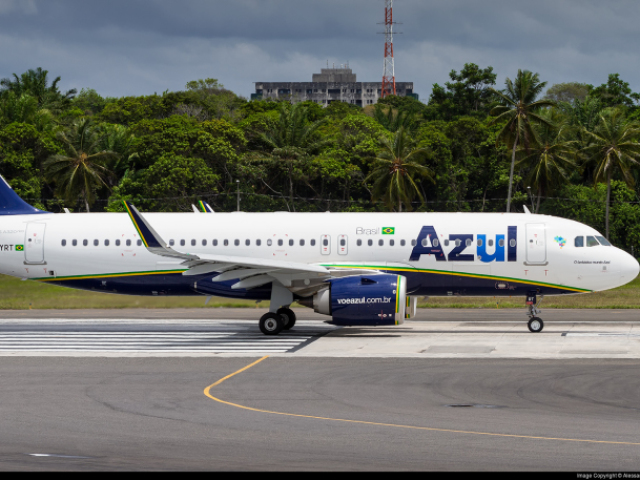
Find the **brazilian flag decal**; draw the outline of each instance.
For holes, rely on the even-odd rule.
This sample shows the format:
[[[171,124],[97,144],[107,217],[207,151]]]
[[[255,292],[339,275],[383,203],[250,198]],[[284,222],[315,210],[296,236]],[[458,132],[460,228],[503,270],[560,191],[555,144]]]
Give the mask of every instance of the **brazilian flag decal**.
[[[24,245],[16,245],[15,247],[15,251],[24,251]]]
[[[395,228],[393,227],[383,227],[382,230],[383,235],[394,235],[395,233]]]

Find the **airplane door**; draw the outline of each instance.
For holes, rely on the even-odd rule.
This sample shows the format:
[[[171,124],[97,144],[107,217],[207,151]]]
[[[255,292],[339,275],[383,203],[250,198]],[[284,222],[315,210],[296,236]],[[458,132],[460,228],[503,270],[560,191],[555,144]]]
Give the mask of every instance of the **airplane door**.
[[[528,264],[539,264],[541,265],[546,263],[546,256],[547,254],[545,232],[545,224],[526,224],[526,258]]]
[[[25,264],[40,265],[47,263],[44,260],[44,237],[46,224],[42,223],[28,223],[26,227],[25,240]]]
[[[322,255],[329,255],[331,252],[331,237],[328,235],[322,235],[320,239],[321,251]]]
[[[347,235],[339,235],[338,238],[338,253],[341,255],[347,255],[348,253],[348,239]]]

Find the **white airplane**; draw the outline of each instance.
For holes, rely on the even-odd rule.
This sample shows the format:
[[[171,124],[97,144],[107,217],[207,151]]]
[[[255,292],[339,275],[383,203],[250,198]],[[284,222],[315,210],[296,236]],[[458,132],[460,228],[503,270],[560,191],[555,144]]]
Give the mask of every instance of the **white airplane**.
[[[520,296],[526,298],[529,331],[540,332],[544,325],[539,316],[538,299],[546,295],[579,294],[616,288],[631,281],[638,275],[640,266],[634,257],[613,246],[593,228],[570,220],[545,215],[490,213],[216,213],[207,205],[201,204],[202,213],[194,207],[194,213],[151,213],[142,215],[131,203],[125,202],[127,213],[54,214],[37,210],[22,200],[2,178],[0,185],[0,273],[73,288],[116,294],[160,296],[204,295],[271,301],[269,310],[258,322],[264,335],[275,335],[294,326],[296,318],[289,306],[295,301],[332,317],[334,325],[398,325],[415,314],[417,296]]]

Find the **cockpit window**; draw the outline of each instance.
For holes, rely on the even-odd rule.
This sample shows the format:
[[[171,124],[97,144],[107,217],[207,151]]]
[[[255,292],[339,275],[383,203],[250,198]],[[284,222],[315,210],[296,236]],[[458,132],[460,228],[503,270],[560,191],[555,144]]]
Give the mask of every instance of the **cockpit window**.
[[[605,237],[601,236],[596,236],[596,238],[602,246],[612,246],[611,244]]]
[[[587,247],[592,247],[601,245],[599,243],[594,236],[587,236],[586,239],[587,243]]]
[[[574,243],[575,247],[584,247],[584,237],[582,236],[578,236],[580,237],[576,237]]]

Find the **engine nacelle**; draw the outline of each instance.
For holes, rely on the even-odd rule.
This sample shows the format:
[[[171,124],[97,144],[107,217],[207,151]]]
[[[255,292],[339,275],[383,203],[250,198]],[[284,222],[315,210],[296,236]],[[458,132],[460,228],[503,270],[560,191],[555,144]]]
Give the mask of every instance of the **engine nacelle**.
[[[330,281],[330,288],[316,294],[313,298],[313,307],[316,312],[332,316],[334,325],[399,325],[404,323],[407,303],[406,286],[406,278],[398,275],[380,274],[365,275],[337,278]],[[301,303],[311,306],[311,302],[302,300]]]

